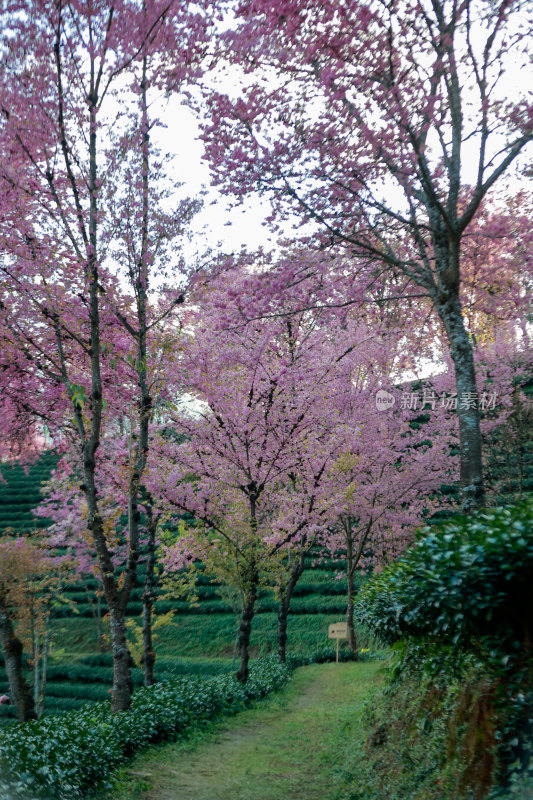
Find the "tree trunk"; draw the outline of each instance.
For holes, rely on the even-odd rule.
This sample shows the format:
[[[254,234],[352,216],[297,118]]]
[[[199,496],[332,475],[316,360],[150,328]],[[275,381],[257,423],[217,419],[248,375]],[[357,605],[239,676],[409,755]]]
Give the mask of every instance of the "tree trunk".
[[[88,502],[89,516],[88,527],[93,536],[100,566],[105,599],[109,610],[111,639],[113,662],[113,682],[111,704],[113,712],[126,711],[130,706],[133,686],[131,676],[132,660],[127,643],[125,616],[126,607],[131,588],[131,582],[126,578],[124,585],[120,591],[116,581],[114,565],[108,548],[103,529],[103,522],[98,510],[94,480],[94,471],[86,470],[87,482],[90,488],[86,493]]]
[[[238,650],[240,662],[236,677],[241,683],[246,683],[249,673],[248,665],[249,659],[249,646],[251,629],[251,625],[254,615],[255,603],[257,595],[258,578],[255,573],[250,582],[250,586],[243,607],[239,628],[239,635]]]
[[[362,538],[357,553],[354,558],[354,546],[352,518],[343,516],[341,519],[345,534],[347,566],[346,572],[347,578],[347,606],[346,617],[348,637],[348,645],[354,656],[356,661],[358,658],[358,653],[356,636],[354,626],[354,573],[363,549],[364,544],[369,534],[371,527],[371,523],[367,528],[366,533]]]
[[[354,656],[354,660],[358,660],[358,652],[357,643],[354,625],[354,589],[353,570],[348,569],[347,578],[347,610],[346,615],[348,638],[348,645]]]
[[[33,687],[34,707],[38,718],[39,716],[40,678],[40,658],[39,635],[34,628],[33,635]]]
[[[22,658],[23,648],[21,642],[15,635],[12,623],[5,605],[4,601],[0,598],[0,639],[11,696],[12,702],[16,709],[18,721],[22,722],[32,719],[37,719],[31,690],[23,675]]]
[[[102,604],[100,591],[98,590],[96,594],[96,600],[97,604],[96,611],[97,637],[98,643],[98,647],[100,652],[105,652],[106,648],[103,636],[102,623]]]
[[[152,519],[151,509],[147,514],[149,518],[145,581],[143,595],[143,649],[142,662],[145,686],[150,686],[155,683],[154,672],[154,666],[156,657],[153,649],[152,632],[152,616],[154,600],[155,580],[155,533],[157,522]]]
[[[131,673],[133,663],[127,643],[125,617],[118,605],[110,608],[110,619],[113,665],[113,682],[111,698],[112,712],[118,712],[126,710],[130,707],[133,688]]]
[[[252,622],[254,615],[259,579],[259,575],[256,562],[255,552],[257,529],[257,510],[256,506],[258,497],[255,481],[251,481],[249,486],[250,528],[252,535],[252,546],[241,571],[242,610],[239,631],[238,651],[240,662],[236,676],[239,681],[246,683],[249,673],[248,667],[249,657],[249,645]]]
[[[38,692],[36,689],[34,695],[35,708],[37,717],[40,718],[44,711],[44,707],[46,687],[47,675],[48,658],[51,634],[49,617],[47,618],[42,641],[42,651],[40,651],[40,656],[36,665],[37,673],[39,677],[38,682]]]
[[[458,290],[452,289],[445,300],[440,299],[436,305],[447,334],[452,358],[454,363],[457,397],[457,411],[459,426],[460,464],[460,476],[463,512],[467,513],[484,505],[485,500],[483,479],[482,448],[476,379],[472,344],[465,328]]]
[[[278,615],[278,655],[280,663],[286,663],[287,619],[290,608],[290,603],[293,591],[304,570],[306,553],[302,552],[293,569],[281,597]]]

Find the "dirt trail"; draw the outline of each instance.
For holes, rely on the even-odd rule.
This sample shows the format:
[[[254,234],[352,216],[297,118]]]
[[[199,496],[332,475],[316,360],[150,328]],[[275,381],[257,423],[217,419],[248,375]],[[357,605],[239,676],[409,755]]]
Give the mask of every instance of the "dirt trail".
[[[362,738],[360,720],[364,704],[372,687],[380,678],[376,663],[315,665],[297,670],[289,687],[252,709],[220,722],[212,732],[196,743],[160,746],[139,757],[128,771],[129,779],[116,800],[127,797],[142,800],[349,800],[354,796],[350,788],[350,768]]]

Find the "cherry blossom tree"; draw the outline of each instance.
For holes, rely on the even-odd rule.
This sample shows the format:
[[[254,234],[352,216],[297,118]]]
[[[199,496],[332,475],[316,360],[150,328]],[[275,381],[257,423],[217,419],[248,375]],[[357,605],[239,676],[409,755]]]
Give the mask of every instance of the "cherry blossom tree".
[[[9,411],[8,423],[20,424],[12,410],[20,408],[29,418],[40,419],[77,449],[79,482],[87,505],[87,526],[93,539],[110,614],[114,670],[112,706],[116,712],[129,707],[132,687],[124,617],[139,557],[139,494],[149,449],[149,424],[153,409],[152,371],[147,361],[148,339],[160,320],[168,317],[183,299],[179,289],[165,294],[160,307],[149,303],[150,278],[165,259],[179,229],[175,215],[163,213],[157,203],[150,143],[149,94],[166,55],[173,56],[173,78],[176,89],[186,77],[193,77],[203,52],[207,23],[200,3],[193,8],[177,2],[118,0],[104,5],[56,2],[12,2],[2,8],[0,174],[4,194],[0,210],[2,257],[2,336],[17,369],[2,386],[3,408]],[[132,443],[126,494],[128,537],[126,562],[120,582],[105,532],[98,477],[106,429],[127,417]],[[130,285],[130,297],[121,293],[116,275],[122,270]],[[123,416],[122,409],[129,406],[135,413]]]
[[[450,454],[452,444],[454,423],[449,412],[439,408],[419,426],[413,423],[421,413],[401,408],[401,393],[397,388],[388,394],[396,398],[396,410],[382,411],[378,417],[368,415],[369,403],[361,404],[358,410],[359,430],[345,445],[345,451],[337,461],[330,479],[343,499],[339,503],[337,524],[319,537],[333,558],[344,558],[347,583],[347,609],[346,616],[350,648],[357,657],[357,645],[354,624],[354,580],[357,573],[377,567],[398,556],[413,540],[417,525],[439,506],[449,506],[448,498],[438,492],[453,476],[453,459]]]
[[[178,366],[185,387],[196,399],[188,414],[182,407],[173,413],[158,445],[160,468],[150,472],[149,489],[178,513],[186,511],[194,515],[195,523],[167,553],[165,561],[168,570],[180,569],[198,558],[238,586],[242,597],[242,611],[239,632],[239,680],[246,681],[248,675],[249,641],[258,588],[288,547],[300,546],[331,513],[335,497],[324,495],[322,480],[332,456],[326,445],[329,428],[337,423],[334,415],[328,416],[324,409],[338,388],[331,378],[331,361],[325,357],[324,333],[305,320],[281,319],[228,329],[213,325],[213,311],[227,299],[225,292],[211,287],[194,301],[198,308],[194,319],[189,319],[190,333],[188,340],[182,340],[183,352]],[[234,274],[226,282],[235,286]]]
[[[533,109],[527,87],[530,81],[529,38],[532,23],[530,9],[521,2],[472,0],[459,4],[452,0],[396,0],[386,5],[379,2],[318,2],[245,0],[237,7],[237,18],[224,35],[228,58],[246,73],[240,93],[221,91],[209,95],[211,114],[204,135],[214,174],[226,191],[240,199],[257,189],[270,193],[277,218],[297,213],[307,224],[308,240],[316,249],[343,248],[350,260],[360,288],[385,286],[385,303],[420,295],[427,297],[443,325],[453,360],[457,393],[477,393],[472,345],[461,300],[465,239],[484,202],[500,187],[512,194],[505,181],[514,168],[518,178],[525,170],[533,132]],[[465,511],[484,502],[479,409],[462,406],[458,411],[460,431],[460,476]],[[510,86],[508,76],[520,70],[521,79]]]
[[[275,584],[280,598],[278,648],[281,660],[285,658],[287,619],[292,593],[303,570],[307,551],[321,531],[325,540],[343,510],[361,521],[374,500],[375,512],[370,525],[386,539],[390,531],[382,518],[390,525],[395,502],[405,503],[421,497],[454,466],[449,457],[449,440],[427,455],[428,431],[418,435],[408,424],[420,412],[400,407],[400,390],[396,389],[397,417],[387,420],[376,407],[376,393],[392,388],[407,367],[399,322],[379,308],[296,311],[301,283],[295,280],[295,292],[269,292],[273,272],[235,268],[198,287],[194,312],[184,324],[189,335],[181,341],[183,352],[174,371],[196,399],[189,409],[177,408],[158,446],[160,469],[151,472],[149,486],[170,508],[191,513],[196,521],[167,552],[165,563],[171,572],[191,565],[198,558],[219,577],[238,586],[244,599],[239,641],[241,661],[239,677],[246,678],[249,640],[258,584]],[[400,550],[407,542],[391,527],[391,541],[376,549],[376,559]],[[256,322],[246,316],[253,296],[264,304]],[[341,467],[349,458],[357,476],[340,481]],[[351,497],[358,480],[361,494]]]

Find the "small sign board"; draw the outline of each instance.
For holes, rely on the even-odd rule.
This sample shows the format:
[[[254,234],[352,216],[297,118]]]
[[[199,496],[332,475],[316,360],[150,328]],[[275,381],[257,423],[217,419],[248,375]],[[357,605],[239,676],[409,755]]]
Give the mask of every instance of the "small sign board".
[[[328,630],[328,638],[336,639],[336,663],[338,663],[339,649],[339,640],[344,639],[348,639],[347,622],[340,622],[329,625]]]
[[[328,632],[328,638],[341,639],[348,639],[347,623],[343,622],[340,622],[329,625]]]

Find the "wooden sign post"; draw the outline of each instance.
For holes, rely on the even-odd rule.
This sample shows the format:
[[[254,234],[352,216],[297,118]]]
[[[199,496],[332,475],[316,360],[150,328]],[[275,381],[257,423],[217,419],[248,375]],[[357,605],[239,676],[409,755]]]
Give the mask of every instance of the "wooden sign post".
[[[328,638],[336,639],[336,663],[338,663],[339,655],[339,639],[348,639],[347,623],[340,622],[329,625],[328,632]]]

